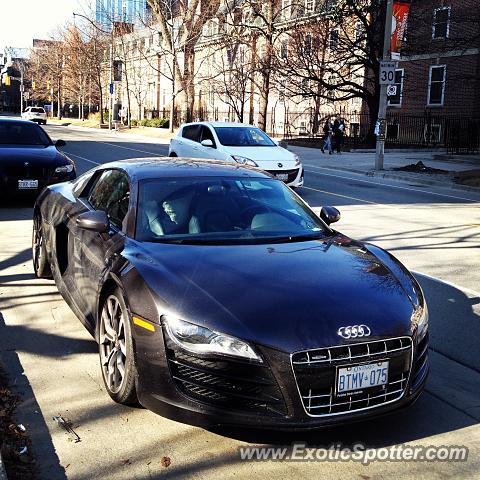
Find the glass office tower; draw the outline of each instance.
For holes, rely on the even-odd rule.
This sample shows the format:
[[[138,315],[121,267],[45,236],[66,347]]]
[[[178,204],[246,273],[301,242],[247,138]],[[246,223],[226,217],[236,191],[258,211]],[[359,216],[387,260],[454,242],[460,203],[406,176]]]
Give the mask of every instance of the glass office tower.
[[[96,21],[101,24],[107,29],[111,29],[112,22],[138,23],[139,18],[145,19],[146,11],[147,9],[146,0],[96,0]]]

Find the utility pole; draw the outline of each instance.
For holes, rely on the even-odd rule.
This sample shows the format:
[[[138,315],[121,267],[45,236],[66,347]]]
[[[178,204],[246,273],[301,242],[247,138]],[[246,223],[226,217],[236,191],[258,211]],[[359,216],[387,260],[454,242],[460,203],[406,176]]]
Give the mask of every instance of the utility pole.
[[[114,87],[113,78],[113,34],[112,36],[112,41],[110,45],[110,74],[109,95],[110,93],[109,102],[109,115],[108,126],[109,130],[112,130],[113,110],[113,85]]]
[[[375,170],[383,170],[384,162],[385,137],[386,133],[386,121],[387,99],[387,91],[388,85],[384,84],[380,84],[380,90],[379,109],[378,114],[379,130],[377,135],[375,164]],[[384,38],[383,51],[383,60],[391,60],[391,55],[390,48],[391,44],[393,5],[393,0],[386,0],[386,14]]]
[[[20,67],[20,114],[22,114],[24,109],[24,69],[22,65]]]

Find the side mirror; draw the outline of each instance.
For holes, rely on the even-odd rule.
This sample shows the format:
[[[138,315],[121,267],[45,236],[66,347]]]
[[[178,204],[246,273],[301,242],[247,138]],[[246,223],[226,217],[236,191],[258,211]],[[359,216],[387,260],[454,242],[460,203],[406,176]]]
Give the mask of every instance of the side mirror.
[[[105,211],[97,210],[99,211],[88,211],[81,214],[77,217],[76,222],[77,226],[82,229],[94,231],[100,233],[104,233],[108,231],[110,223],[107,215]]]
[[[330,206],[323,206],[320,213],[320,218],[328,225],[339,221],[341,217],[340,211],[334,207]]]
[[[62,147],[66,146],[66,142],[63,140],[60,139],[55,142],[55,147]]]
[[[213,147],[213,143],[212,140],[208,139],[205,139],[201,141],[201,145],[205,147],[209,147],[211,148]]]

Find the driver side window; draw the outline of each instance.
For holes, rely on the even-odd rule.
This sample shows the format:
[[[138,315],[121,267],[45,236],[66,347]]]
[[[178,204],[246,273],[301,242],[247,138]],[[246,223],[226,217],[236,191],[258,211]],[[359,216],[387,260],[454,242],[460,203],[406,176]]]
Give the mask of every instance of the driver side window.
[[[122,223],[128,211],[130,194],[128,178],[126,174],[118,170],[105,170],[102,174],[91,190],[87,199],[94,210],[102,210],[106,212],[111,223],[121,230]]]

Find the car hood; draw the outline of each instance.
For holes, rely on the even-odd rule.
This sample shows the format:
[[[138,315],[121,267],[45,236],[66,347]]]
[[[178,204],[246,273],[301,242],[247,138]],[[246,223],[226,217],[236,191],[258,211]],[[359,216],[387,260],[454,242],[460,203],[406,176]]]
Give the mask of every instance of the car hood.
[[[295,168],[295,158],[293,153],[281,147],[277,146],[275,147],[223,147],[225,152],[230,155],[236,155],[245,157],[255,161],[261,168],[278,170],[283,168],[278,166],[278,163],[282,163],[284,169],[290,169]]]
[[[344,340],[336,333],[341,326],[366,325],[371,329],[371,339],[412,334],[411,317],[418,300],[413,278],[399,262],[381,249],[353,241],[340,234],[327,240],[265,245],[206,246],[141,243],[126,249],[125,253],[156,298],[159,314],[172,313],[186,320],[257,343],[289,352],[310,348],[342,344]],[[374,255],[373,250],[377,250],[380,255]]]
[[[402,266],[387,253],[385,264],[365,245],[340,235],[324,240],[267,245],[215,246],[181,245],[144,243],[128,247],[124,252],[155,296],[160,314],[171,313],[189,321],[257,343],[289,352],[310,348],[341,344],[344,340],[337,334],[339,327],[365,324],[371,329],[371,339],[411,334],[411,317],[417,301],[411,283],[415,281]],[[405,273],[400,279],[392,272],[396,269]]]
[[[48,147],[34,146],[0,146],[0,160],[1,166],[11,166],[21,164],[28,162],[32,164],[46,166],[53,166],[62,165],[68,162],[67,157],[58,151],[54,145]]]

